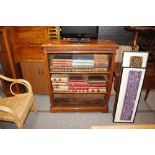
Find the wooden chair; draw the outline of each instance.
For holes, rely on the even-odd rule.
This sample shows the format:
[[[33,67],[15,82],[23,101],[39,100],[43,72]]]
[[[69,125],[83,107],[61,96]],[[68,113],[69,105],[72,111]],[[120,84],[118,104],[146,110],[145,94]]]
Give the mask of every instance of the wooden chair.
[[[36,105],[34,100],[33,91],[32,93],[32,88],[29,82],[23,79],[12,79],[4,76],[0,74],[0,79],[11,82],[10,89],[11,93],[15,96],[3,98],[0,98],[0,120],[5,121],[14,122],[17,126],[19,128],[23,128],[24,124],[25,121],[32,107],[33,107],[34,111],[37,112]],[[27,88],[28,92],[21,94],[15,94],[12,90],[12,86],[15,84],[21,84],[25,86]]]

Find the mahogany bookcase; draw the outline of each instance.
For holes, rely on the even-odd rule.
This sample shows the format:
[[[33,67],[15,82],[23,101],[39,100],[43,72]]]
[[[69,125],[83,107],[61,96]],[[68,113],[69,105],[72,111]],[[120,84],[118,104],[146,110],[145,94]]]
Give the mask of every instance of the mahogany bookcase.
[[[118,45],[111,41],[95,40],[94,40],[89,43],[73,43],[61,40],[56,40],[58,41],[54,41],[48,42],[42,45],[42,46],[44,53],[45,66],[46,74],[48,81],[48,87],[51,105],[50,110],[52,112],[108,112],[108,104],[110,96],[112,86],[113,78],[114,62],[115,58],[116,50],[118,47]],[[55,72],[50,70],[49,57],[54,54],[65,54],[63,53],[68,54],[102,54],[100,55],[105,54],[109,56],[108,63],[108,67],[106,71],[75,71],[77,72],[72,71],[68,71],[64,72],[65,71]],[[105,75],[107,78],[106,91],[101,93],[101,92],[92,93],[82,92],[54,92],[53,89],[51,79],[51,75],[56,73],[57,74],[61,74],[84,75]]]

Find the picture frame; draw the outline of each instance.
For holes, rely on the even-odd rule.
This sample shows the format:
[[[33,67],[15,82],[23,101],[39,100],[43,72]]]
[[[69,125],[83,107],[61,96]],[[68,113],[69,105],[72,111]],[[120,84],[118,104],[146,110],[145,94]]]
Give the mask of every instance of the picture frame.
[[[138,104],[141,92],[144,78],[146,70],[147,69],[139,68],[123,68],[122,73],[121,82],[117,99],[117,104],[114,119],[113,121],[116,122],[133,122],[134,120],[134,119]]]
[[[125,122],[129,123],[130,122],[134,122],[135,116],[137,109],[141,93],[143,83],[146,70],[147,63],[148,57],[148,52],[142,52],[124,52],[123,55],[122,59],[121,76],[119,84],[119,88],[115,99],[115,103],[113,117],[113,122]]]
[[[141,68],[146,68],[147,64],[148,54],[148,52],[140,51],[142,52],[138,51],[140,52],[124,52],[123,54],[122,63],[122,67],[126,67]]]

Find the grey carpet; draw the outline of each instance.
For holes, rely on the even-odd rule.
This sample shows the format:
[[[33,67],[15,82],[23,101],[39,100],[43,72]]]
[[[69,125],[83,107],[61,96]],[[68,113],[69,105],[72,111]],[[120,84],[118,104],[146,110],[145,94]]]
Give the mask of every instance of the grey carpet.
[[[92,126],[112,125],[116,124],[112,122],[112,115],[114,99],[114,96],[111,96],[109,103],[109,113],[87,113],[76,113],[78,112],[72,113],[50,113],[49,110],[50,106],[49,97],[46,95],[35,95],[35,99],[38,107],[38,113],[34,114],[36,113],[31,112],[28,117],[25,123],[24,128],[27,129],[88,129]],[[155,111],[153,110],[148,102],[144,102],[143,97],[144,99],[144,92],[143,92],[140,100],[134,124],[151,124],[155,123]],[[15,124],[14,123],[4,122],[0,122],[0,127],[2,128],[9,129],[16,128]],[[153,100],[149,99],[149,102],[153,102]]]

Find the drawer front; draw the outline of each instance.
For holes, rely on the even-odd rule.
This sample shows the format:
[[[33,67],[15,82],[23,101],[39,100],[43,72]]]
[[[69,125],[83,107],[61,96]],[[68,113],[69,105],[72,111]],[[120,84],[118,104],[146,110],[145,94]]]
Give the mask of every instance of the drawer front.
[[[47,41],[48,37],[48,27],[42,26],[44,27],[38,26],[38,27],[36,26],[32,27],[34,26],[27,27],[29,26],[23,26],[19,27],[14,27],[13,29],[14,33],[14,37],[15,43],[42,43],[46,41]]]
[[[34,44],[29,44],[25,46],[17,46],[15,53],[16,62],[18,62],[22,60],[33,59],[33,60],[37,60],[39,59],[43,60],[43,52],[41,48],[41,46],[37,46]]]

